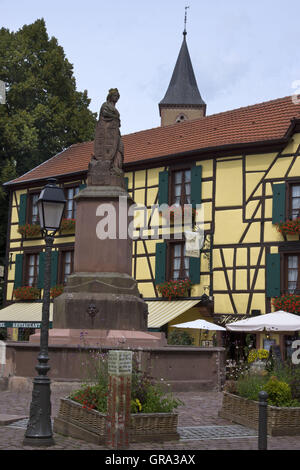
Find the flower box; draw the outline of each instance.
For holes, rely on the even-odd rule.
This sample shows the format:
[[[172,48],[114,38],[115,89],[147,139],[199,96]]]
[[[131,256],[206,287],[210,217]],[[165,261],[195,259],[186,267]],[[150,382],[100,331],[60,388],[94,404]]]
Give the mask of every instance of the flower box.
[[[24,286],[14,289],[13,294],[16,300],[36,300],[40,298],[40,289],[30,286]]]
[[[18,227],[18,231],[23,237],[28,238],[34,237],[41,236],[41,229],[40,225],[36,224],[26,224]]]
[[[71,219],[63,218],[61,222],[60,229],[61,232],[69,232],[74,233],[75,231],[75,227],[76,221],[75,219]]]
[[[55,285],[57,286],[53,286],[50,290],[50,297],[53,299],[57,297],[62,294],[64,290],[64,286],[62,285]]]
[[[223,392],[223,398],[222,407],[219,413],[219,416],[230,421],[258,430],[259,414],[259,402],[247,399],[227,392]],[[268,421],[268,434],[272,436],[295,435],[300,435],[300,407],[278,407],[267,405]]]
[[[60,402],[60,408],[57,416],[54,420],[53,431],[68,436],[81,439],[98,444],[104,444],[106,436],[106,414],[97,411],[92,409],[86,409],[80,404],[68,398],[63,398]],[[130,415],[129,442],[136,442],[161,441],[179,440],[179,435],[177,431],[178,413],[154,413],[150,414],[142,413],[138,413]]]
[[[297,219],[289,220],[277,224],[276,223],[278,232],[282,233],[284,235],[295,235],[300,234],[300,218],[295,218]]]
[[[171,300],[175,298],[184,297],[188,295],[188,292],[192,285],[192,283],[190,279],[184,279],[180,280],[175,280],[167,281],[163,283],[158,285],[157,288],[161,295],[169,300]]]
[[[275,308],[277,310],[281,310],[295,314],[300,314],[300,297],[299,295],[291,294],[285,294],[280,297],[276,297],[272,300],[272,304]]]

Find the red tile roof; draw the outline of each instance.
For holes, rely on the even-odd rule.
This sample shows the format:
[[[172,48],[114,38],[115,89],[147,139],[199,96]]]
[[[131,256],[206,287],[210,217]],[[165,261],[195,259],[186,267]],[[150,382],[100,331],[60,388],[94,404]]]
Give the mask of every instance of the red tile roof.
[[[300,104],[294,104],[291,96],[278,99],[212,115],[202,118],[167,126],[150,129],[122,136],[125,150],[125,164],[143,161],[158,157],[162,157],[195,150],[200,150],[230,145],[270,141],[284,137],[293,118],[300,119]],[[93,141],[73,145],[20,177],[6,184],[12,184],[41,179],[53,176],[65,175],[82,171],[86,171],[93,152]]]

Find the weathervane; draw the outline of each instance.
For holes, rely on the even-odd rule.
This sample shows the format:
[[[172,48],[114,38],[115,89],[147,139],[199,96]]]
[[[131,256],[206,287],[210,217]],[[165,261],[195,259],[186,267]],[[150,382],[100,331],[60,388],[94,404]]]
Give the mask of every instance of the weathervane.
[[[187,9],[191,7],[189,6],[185,6],[185,11],[184,26],[184,30],[183,35],[185,36],[187,34],[186,30],[187,14]]]

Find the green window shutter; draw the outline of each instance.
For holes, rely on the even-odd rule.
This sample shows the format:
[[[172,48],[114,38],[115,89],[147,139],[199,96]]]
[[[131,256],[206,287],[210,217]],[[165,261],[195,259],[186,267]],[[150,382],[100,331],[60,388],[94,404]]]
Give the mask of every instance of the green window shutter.
[[[58,264],[58,251],[52,251],[51,254],[51,280],[50,287],[57,285]]]
[[[125,188],[128,193],[129,178],[128,177],[124,177],[125,183]]]
[[[156,243],[156,248],[155,269],[155,281],[156,285],[163,283],[166,279],[166,254],[167,246],[165,242],[161,242],[163,243]]]
[[[23,254],[16,254],[15,263],[15,273],[14,288],[17,288],[22,286],[23,272]]]
[[[26,224],[26,220],[27,198],[27,194],[21,194],[20,198],[19,209],[19,226],[25,225]]]
[[[200,164],[199,166],[195,166],[191,168],[191,203],[194,209],[197,204],[201,204],[202,198],[202,167]]]
[[[159,173],[159,179],[158,198],[158,203],[159,205],[164,204],[168,204],[169,202],[169,196],[168,185],[169,187],[168,180],[169,178],[168,171],[163,171]]]
[[[266,297],[275,297],[280,296],[280,254],[278,253],[271,254],[267,252],[266,259]]]
[[[45,252],[40,252],[39,257],[39,263],[38,280],[37,287],[39,288],[43,288],[44,286],[44,281],[45,263]]]
[[[86,184],[82,184],[79,186],[79,190],[80,190],[84,189],[87,185]]]
[[[200,256],[199,258],[193,257],[189,257],[189,277],[193,284],[199,284],[200,282]]]
[[[272,222],[273,224],[285,221],[286,219],[286,185],[285,183],[282,183],[278,184],[273,184],[273,197],[272,218]]]

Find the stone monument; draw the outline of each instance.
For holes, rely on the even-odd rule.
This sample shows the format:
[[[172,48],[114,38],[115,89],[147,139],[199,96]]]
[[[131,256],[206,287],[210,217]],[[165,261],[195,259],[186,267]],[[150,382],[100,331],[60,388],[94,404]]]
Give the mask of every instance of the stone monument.
[[[53,329],[49,331],[49,342],[53,344],[78,344],[81,332],[85,330],[88,343],[103,346],[161,346],[167,344],[163,333],[147,333],[147,323],[148,307],[139,292],[136,281],[132,277],[132,240],[128,234],[128,224],[132,221],[132,217],[127,217],[128,209],[134,202],[127,193],[123,169],[124,149],[120,132],[120,115],[115,105],[119,98],[118,89],[110,89],[106,101],[101,107],[95,133],[94,152],[88,167],[87,186],[76,195],[76,223],[74,257],[74,273],[69,276],[63,293],[54,300]],[[114,214],[114,236],[99,235],[99,224],[105,227],[106,214]]]

